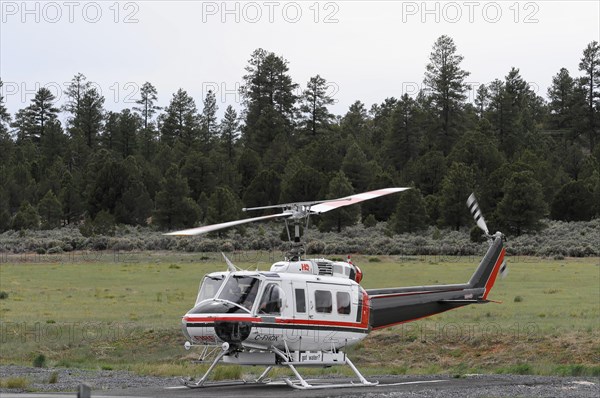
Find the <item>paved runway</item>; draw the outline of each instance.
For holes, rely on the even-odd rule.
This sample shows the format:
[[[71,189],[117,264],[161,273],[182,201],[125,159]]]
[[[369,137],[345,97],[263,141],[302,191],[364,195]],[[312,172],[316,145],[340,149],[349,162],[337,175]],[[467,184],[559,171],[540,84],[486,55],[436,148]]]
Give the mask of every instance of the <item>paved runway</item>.
[[[189,389],[183,386],[153,387],[92,392],[93,398],[134,398],[154,397],[177,398],[220,397],[250,398],[255,397],[263,398],[289,396],[296,398],[331,397],[445,397],[512,397],[516,396],[539,397],[597,397],[600,392],[600,386],[597,378],[578,379],[570,378],[504,375],[474,375],[461,378],[414,376],[387,376],[378,378],[380,384],[372,387],[355,387],[305,391],[295,390],[283,384],[273,385],[254,384],[222,386],[198,389]],[[73,398],[77,394],[54,393],[40,394],[13,394],[3,393],[1,398]],[[337,380],[326,381],[339,383],[347,380]],[[316,380],[309,381],[316,384]]]

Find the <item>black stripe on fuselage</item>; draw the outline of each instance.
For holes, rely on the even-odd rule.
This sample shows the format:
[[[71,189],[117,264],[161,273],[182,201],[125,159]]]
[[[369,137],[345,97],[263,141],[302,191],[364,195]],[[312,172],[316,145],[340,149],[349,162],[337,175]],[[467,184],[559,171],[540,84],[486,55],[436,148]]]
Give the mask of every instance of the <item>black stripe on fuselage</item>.
[[[308,324],[295,324],[273,323],[252,323],[252,327],[268,328],[275,329],[295,329],[304,330],[327,331],[338,331],[358,333],[368,333],[368,329],[364,328],[357,328],[338,326]],[[213,328],[215,323],[201,323],[187,322],[185,327],[208,327]],[[222,322],[228,322],[223,320]]]

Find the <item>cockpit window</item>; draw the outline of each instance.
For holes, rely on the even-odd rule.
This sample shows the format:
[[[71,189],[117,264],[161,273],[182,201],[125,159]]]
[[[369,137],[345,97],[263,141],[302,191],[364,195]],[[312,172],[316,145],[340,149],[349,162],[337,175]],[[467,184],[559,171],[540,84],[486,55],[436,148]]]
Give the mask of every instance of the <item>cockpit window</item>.
[[[252,307],[255,301],[260,283],[259,279],[251,276],[231,275],[227,280],[224,287],[219,295],[218,299],[226,300],[242,306],[250,310]]]
[[[263,293],[262,298],[260,302],[259,309],[259,313],[264,314],[280,314],[281,310],[283,297],[283,293],[282,289],[278,285],[274,283],[269,283],[266,287]]]
[[[196,304],[207,299],[211,299],[215,297],[224,280],[224,276],[222,275],[214,276],[206,275],[202,283],[197,297]]]

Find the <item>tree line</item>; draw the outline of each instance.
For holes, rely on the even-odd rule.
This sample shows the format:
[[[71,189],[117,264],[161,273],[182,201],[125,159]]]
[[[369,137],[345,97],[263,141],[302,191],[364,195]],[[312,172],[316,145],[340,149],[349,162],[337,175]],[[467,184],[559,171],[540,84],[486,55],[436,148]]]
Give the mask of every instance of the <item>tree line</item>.
[[[29,105],[10,116],[0,96],[0,230],[51,229],[73,224],[90,234],[101,233],[115,224],[148,225],[163,231],[241,218],[240,208],[298,201],[334,198],[388,186],[412,186],[414,190],[329,213],[316,221],[321,230],[338,230],[361,221],[368,226],[385,220],[394,232],[416,232],[432,224],[457,229],[473,224],[464,203],[470,192],[476,191],[484,213],[490,216],[493,227],[515,235],[541,229],[541,219],[587,220],[600,216],[600,48],[596,40],[586,45],[575,74],[562,67],[553,78],[545,99],[536,93],[513,66],[503,78],[479,86],[472,102],[467,98],[469,73],[460,66],[463,60],[452,38],[443,35],[434,42],[424,74],[423,88],[416,96],[389,97],[369,107],[356,100],[344,115],[333,115],[328,108],[334,102],[327,89],[327,79],[316,74],[301,89],[289,73],[288,60],[264,49],[254,50],[244,69],[241,115],[230,104],[219,121],[216,95],[209,91],[203,99],[201,109],[183,88],[175,92],[164,110],[158,106],[158,90],[149,82],[143,84],[135,106],[117,112],[104,110],[104,98],[81,72],[74,76],[66,92],[67,101],[60,107],[51,91],[40,87]],[[60,114],[66,115],[64,126],[59,120]]]

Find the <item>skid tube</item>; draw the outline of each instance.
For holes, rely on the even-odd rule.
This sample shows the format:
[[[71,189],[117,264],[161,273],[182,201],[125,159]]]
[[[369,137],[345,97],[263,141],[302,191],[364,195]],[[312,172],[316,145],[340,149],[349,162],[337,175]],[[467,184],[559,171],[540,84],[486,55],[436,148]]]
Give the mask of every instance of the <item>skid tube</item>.
[[[369,387],[378,385],[377,381],[373,382],[369,382],[360,372],[345,354],[343,356],[343,361],[331,365],[339,365],[346,364],[351,368],[361,382],[357,383],[352,382],[339,384],[327,383],[311,384],[300,374],[296,368],[300,363],[294,361],[292,355],[288,352],[283,352],[275,347],[271,347],[270,351],[276,355],[282,362],[267,366],[261,375],[255,380],[245,380],[221,382],[207,382],[210,375],[216,366],[229,351],[229,344],[223,343],[222,348],[200,380],[195,383],[185,379],[181,379],[182,384],[191,389],[224,386],[229,386],[251,384],[257,384],[276,385],[281,384],[266,378],[275,365],[286,366],[292,371],[297,380],[292,380],[288,377],[283,380],[289,387],[302,390],[317,389],[326,389],[356,387]],[[339,355],[344,353],[338,351]],[[314,366],[317,364],[310,364]]]
[[[207,382],[209,376],[216,366],[229,351],[229,343],[225,343],[221,346],[221,350],[217,355],[201,379],[195,383],[189,380],[181,379],[183,385],[191,389],[224,386],[232,386],[237,385],[265,383],[269,380],[265,378],[273,368],[273,366],[268,366],[262,374],[257,379],[250,381],[245,380],[221,382]]]
[[[301,390],[318,389],[349,388],[347,387],[370,387],[378,385],[378,381],[370,382],[365,378],[346,355],[344,355],[344,362],[336,365],[347,364],[352,369],[360,381],[360,383],[353,383],[353,382],[338,384],[327,383],[317,384],[309,384],[307,380],[303,378],[294,365],[294,362],[289,360],[289,356],[275,347],[271,347],[271,350],[282,359],[281,365],[289,367],[296,377],[297,380],[291,380],[287,378],[284,379],[285,383],[290,387]]]

